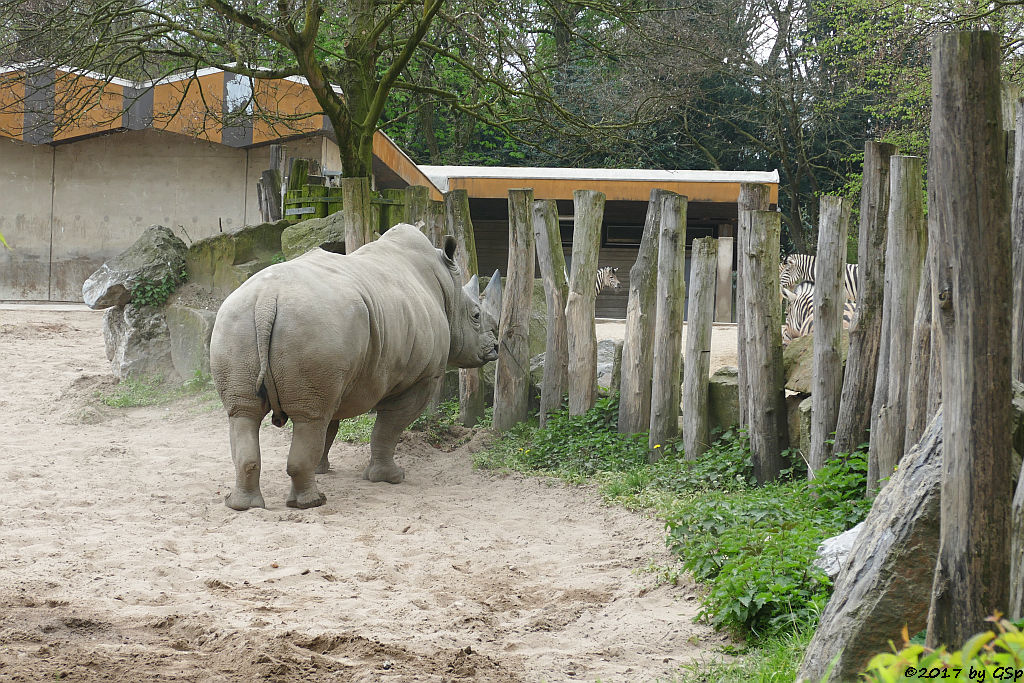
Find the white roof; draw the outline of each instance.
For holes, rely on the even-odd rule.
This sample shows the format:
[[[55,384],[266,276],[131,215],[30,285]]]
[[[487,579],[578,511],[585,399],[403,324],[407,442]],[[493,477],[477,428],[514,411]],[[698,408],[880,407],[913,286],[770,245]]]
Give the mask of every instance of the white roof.
[[[566,180],[602,180],[656,182],[689,182],[712,183],[719,182],[738,183],[779,183],[779,171],[733,171],[621,169],[531,167],[452,166],[418,166],[443,193],[449,191],[449,180],[453,178],[512,178]]]

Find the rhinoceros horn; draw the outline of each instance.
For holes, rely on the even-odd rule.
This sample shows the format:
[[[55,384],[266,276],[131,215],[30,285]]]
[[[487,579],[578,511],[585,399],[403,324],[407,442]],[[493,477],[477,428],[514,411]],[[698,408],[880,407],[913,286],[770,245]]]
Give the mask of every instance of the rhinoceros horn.
[[[483,308],[489,312],[496,321],[500,319],[502,304],[502,290],[501,279],[499,270],[495,270],[483,294]]]
[[[480,293],[479,286],[479,280],[478,276],[474,274],[469,281],[464,285],[463,289],[467,296],[468,296],[473,300],[479,300]]]

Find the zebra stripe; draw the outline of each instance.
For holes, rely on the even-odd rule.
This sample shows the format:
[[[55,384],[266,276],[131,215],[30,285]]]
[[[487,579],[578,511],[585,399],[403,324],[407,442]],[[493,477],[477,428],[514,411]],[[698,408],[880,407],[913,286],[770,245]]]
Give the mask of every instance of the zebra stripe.
[[[621,283],[616,274],[618,269],[617,267],[604,266],[598,269],[596,278],[595,291],[599,295],[605,289],[612,289],[617,292],[621,287]]]
[[[784,289],[783,294],[789,302],[785,322],[782,329],[782,340],[785,345],[800,337],[813,333],[814,325],[814,286],[813,282],[803,281],[794,290]],[[848,329],[852,324],[856,311],[856,301],[847,300],[844,304],[842,320],[843,329]]]
[[[780,263],[780,287],[793,291],[801,282],[815,282],[816,257],[808,254],[789,254]],[[846,264],[844,282],[847,299],[856,302],[859,294],[859,264]]]

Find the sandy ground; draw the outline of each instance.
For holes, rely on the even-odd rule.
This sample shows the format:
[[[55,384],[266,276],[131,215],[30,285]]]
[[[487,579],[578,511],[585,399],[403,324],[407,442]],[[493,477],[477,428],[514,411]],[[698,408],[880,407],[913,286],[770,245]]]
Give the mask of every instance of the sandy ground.
[[[732,323],[715,323],[712,328],[709,370],[709,374],[713,374],[717,370],[724,366],[737,366],[737,340],[736,325]],[[609,339],[622,340],[624,333],[624,323],[600,319],[595,326],[598,339]],[[681,349],[685,349],[687,326],[684,322],[683,328]]]
[[[601,503],[594,491],[472,469],[470,454],[481,438],[447,454],[408,434],[395,454],[408,473],[403,485],[371,484],[359,478],[369,447],[339,443],[332,452],[333,471],[318,478],[328,504],[305,512],[285,508],[287,431],[263,428],[263,492],[270,509],[235,513],[221,502],[233,481],[225,419],[218,404],[191,398],[166,406],[115,410],[101,405],[93,394],[111,384],[97,312],[21,309],[0,310],[0,407],[6,417],[0,440],[0,680],[33,681],[65,676],[68,680],[255,681],[645,681],[670,679],[678,665],[713,651],[725,638],[692,620],[698,609],[694,585],[659,586],[645,566],[670,563],[660,523]]]

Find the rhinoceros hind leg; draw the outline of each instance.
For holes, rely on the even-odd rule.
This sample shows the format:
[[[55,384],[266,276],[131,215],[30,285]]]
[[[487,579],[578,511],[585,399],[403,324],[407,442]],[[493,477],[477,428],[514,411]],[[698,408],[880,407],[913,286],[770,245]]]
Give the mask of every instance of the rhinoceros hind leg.
[[[323,454],[315,471],[316,474],[324,474],[329,472],[330,466],[328,455],[339,430],[339,420],[332,420],[328,425],[323,452]]]
[[[326,502],[326,498],[317,488],[314,474],[317,464],[323,457],[326,432],[328,426],[326,422],[297,422],[293,422],[294,428],[291,446],[289,451],[286,470],[291,479],[291,490],[286,500],[286,506],[303,509],[320,506]]]
[[[253,507],[265,507],[265,503],[260,491],[259,483],[261,467],[261,458],[259,442],[259,431],[260,419],[242,416],[229,417],[229,430],[232,458],[236,471],[236,483],[230,494],[225,499],[226,506],[236,510],[246,510]]]
[[[427,379],[418,383],[401,395],[377,406],[377,415],[371,437],[371,459],[362,476],[372,482],[402,483],[405,476],[404,470],[394,462],[394,450],[402,431],[411,424],[422,411],[432,394],[437,380]]]

